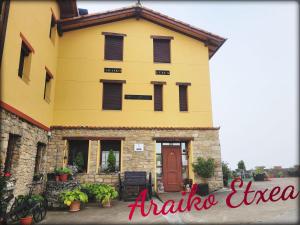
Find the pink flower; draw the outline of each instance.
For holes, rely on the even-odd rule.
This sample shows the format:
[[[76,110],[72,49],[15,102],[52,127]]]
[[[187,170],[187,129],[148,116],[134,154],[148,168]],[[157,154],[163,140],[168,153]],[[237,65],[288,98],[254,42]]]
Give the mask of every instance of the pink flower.
[[[11,173],[7,172],[3,175],[6,177],[10,177],[11,175]]]

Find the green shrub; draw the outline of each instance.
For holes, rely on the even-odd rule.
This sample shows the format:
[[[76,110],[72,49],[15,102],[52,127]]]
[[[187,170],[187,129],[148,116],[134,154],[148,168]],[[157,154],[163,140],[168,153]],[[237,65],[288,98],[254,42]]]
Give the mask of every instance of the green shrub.
[[[78,171],[82,172],[84,168],[84,157],[82,152],[81,152],[77,153],[77,154],[73,162],[77,167],[78,169]]]
[[[60,194],[60,198],[63,203],[68,206],[70,206],[73,201],[79,201],[83,203],[87,203],[88,202],[88,198],[87,194],[83,192],[79,189],[73,189],[75,190],[65,191]]]
[[[116,168],[116,160],[115,156],[112,149],[111,151],[110,149],[107,161],[108,162],[108,166],[107,171],[110,172],[115,172]]]
[[[222,162],[222,167],[223,177],[224,179],[228,179],[232,177],[231,171],[228,165],[228,163]]]
[[[254,174],[256,175],[259,174],[264,174],[264,169],[260,167],[257,167],[255,170]]]
[[[107,203],[108,202],[113,199],[114,199],[118,196],[118,192],[115,189],[115,188],[109,185],[105,184],[82,184],[81,186],[83,191],[85,192],[90,196],[103,204]]]
[[[197,160],[197,162],[193,164],[193,171],[199,176],[203,178],[209,178],[213,176],[214,175],[215,163],[214,159],[210,158],[207,159],[207,160],[201,157],[198,157]]]

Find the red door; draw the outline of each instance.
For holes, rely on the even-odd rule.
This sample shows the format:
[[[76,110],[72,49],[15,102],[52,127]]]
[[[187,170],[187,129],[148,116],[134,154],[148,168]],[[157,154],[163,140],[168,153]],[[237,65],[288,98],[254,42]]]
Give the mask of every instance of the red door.
[[[163,164],[163,178],[164,190],[168,192],[182,191],[182,169],[181,154],[181,150],[180,146],[163,146],[162,150]]]

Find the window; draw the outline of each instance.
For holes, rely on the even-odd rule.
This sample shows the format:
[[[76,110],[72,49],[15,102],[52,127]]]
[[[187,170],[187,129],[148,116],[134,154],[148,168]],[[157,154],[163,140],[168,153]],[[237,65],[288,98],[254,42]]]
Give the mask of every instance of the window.
[[[49,33],[49,37],[53,43],[55,43],[55,39],[56,35],[55,30],[56,32],[56,20],[53,14],[51,16],[50,29]]]
[[[38,174],[43,172],[42,169],[42,163],[44,162],[42,162],[45,151],[46,145],[42,143],[38,143],[37,146],[37,150],[35,162],[34,174]]]
[[[163,111],[163,85],[161,84],[154,84],[154,111]]]
[[[118,60],[122,61],[123,59],[123,36],[105,35],[105,60]]]
[[[122,83],[105,83],[104,81],[103,86],[103,92],[102,109],[105,110],[121,110],[122,108]]]
[[[153,39],[154,53],[154,62],[163,63],[169,63],[171,62],[170,55],[170,39]]]
[[[44,88],[44,99],[48,102],[50,102],[51,90],[51,82],[52,84],[51,80],[53,79],[53,76],[47,68],[46,69],[45,81]]]
[[[26,67],[30,65],[28,65],[29,58],[29,54],[30,56],[31,51],[25,43],[26,42],[22,41],[20,57],[18,73],[18,76],[21,78],[23,78],[26,74],[25,75],[26,71]]]
[[[101,171],[105,171],[107,169],[108,165],[108,159],[109,151],[112,150],[115,156],[116,160],[116,171],[120,171],[120,167],[121,151],[121,141],[119,140],[104,140],[102,141],[101,142],[101,159],[100,161]]]
[[[179,99],[180,111],[188,111],[188,107],[187,92],[187,86],[185,85],[179,85]]]
[[[20,136],[13,134],[9,134],[8,146],[7,147],[6,156],[4,166],[4,172],[9,172],[13,174],[16,172],[17,171],[15,171],[18,165],[20,154],[19,147],[20,149],[21,138]]]
[[[68,144],[69,144],[68,163],[70,165],[76,165],[79,173],[87,173],[88,159],[89,141],[87,140],[69,140]]]

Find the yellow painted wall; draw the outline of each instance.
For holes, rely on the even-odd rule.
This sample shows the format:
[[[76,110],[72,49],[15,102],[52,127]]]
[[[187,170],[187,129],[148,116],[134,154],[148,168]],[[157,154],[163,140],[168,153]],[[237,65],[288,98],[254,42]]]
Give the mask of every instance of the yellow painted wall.
[[[59,9],[56,1],[11,1],[6,34],[1,70],[1,100],[17,109],[43,124],[47,126],[51,125],[52,118],[55,82],[57,78],[56,67],[58,48],[58,35],[56,31],[56,41],[54,45],[49,37],[50,23],[52,14],[51,7],[58,19],[59,17]],[[22,40],[20,36],[20,31],[23,34],[35,50],[31,57],[31,62],[29,78],[30,82],[24,82],[24,80],[18,77],[18,71],[21,47]],[[43,97],[44,92],[45,72],[45,66],[47,66],[54,76],[52,83],[52,88],[51,92],[50,103],[46,102]]]
[[[212,126],[208,49],[204,44],[196,40],[144,20],[130,19],[69,32],[64,34],[60,41],[56,83],[53,125],[66,125],[113,126],[171,126],[175,127],[190,126],[199,126],[208,127]],[[98,81],[102,79],[127,80],[123,87],[123,106],[122,111],[102,110],[102,84]],[[122,62],[104,60],[104,36],[101,32],[108,32],[123,33],[127,35],[124,39],[124,57]],[[175,37],[171,42],[171,64],[165,64],[153,63],[153,40],[150,35],[160,35],[171,36]],[[130,94],[153,95],[153,86],[150,81],[166,81],[168,85],[164,85],[163,94],[164,112],[155,112],[153,108],[153,101],[147,100],[124,100],[124,94]],[[176,82],[189,82],[193,83],[188,88],[188,94],[189,112],[179,112],[179,91]],[[104,73],[104,67],[113,67],[122,68],[122,74]],[[170,76],[159,76],[154,74],[156,69],[172,71]]]

